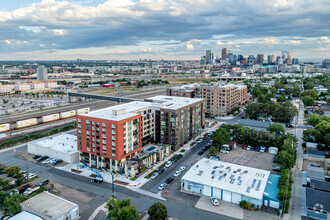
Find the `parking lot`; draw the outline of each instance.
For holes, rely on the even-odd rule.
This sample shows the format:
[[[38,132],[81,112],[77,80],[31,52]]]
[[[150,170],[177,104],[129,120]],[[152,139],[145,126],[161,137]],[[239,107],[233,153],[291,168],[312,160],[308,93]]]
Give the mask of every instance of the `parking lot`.
[[[255,168],[272,171],[273,174],[279,174],[279,172],[273,171],[272,170],[273,167],[277,167],[281,166],[277,163],[273,163],[273,158],[274,160],[275,155],[268,153],[264,152],[266,153],[245,150],[240,147],[236,147],[238,148],[234,149],[227,154],[219,153],[216,155],[220,156],[220,160],[226,162],[247,166]]]

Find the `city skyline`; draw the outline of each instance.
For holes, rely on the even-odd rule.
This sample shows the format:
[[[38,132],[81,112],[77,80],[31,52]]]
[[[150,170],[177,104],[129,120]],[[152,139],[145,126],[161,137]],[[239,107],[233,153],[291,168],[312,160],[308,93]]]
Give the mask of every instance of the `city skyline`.
[[[253,2],[247,1],[234,3],[221,0],[217,1],[135,1],[131,0],[119,1],[107,1],[103,0],[87,1],[70,0],[65,1],[45,0],[27,0],[23,1],[13,0],[0,3],[0,28],[2,33],[0,37],[0,60],[74,60],[78,58],[86,60],[99,60],[114,59],[118,60],[143,59],[198,60],[206,50],[210,50],[221,57],[221,48],[227,48],[230,52],[246,56],[259,54],[280,56],[281,51],[289,51],[296,57],[302,60],[322,60],[330,57],[330,30],[324,27],[330,26],[330,5],[328,1],[318,0],[291,1]]]

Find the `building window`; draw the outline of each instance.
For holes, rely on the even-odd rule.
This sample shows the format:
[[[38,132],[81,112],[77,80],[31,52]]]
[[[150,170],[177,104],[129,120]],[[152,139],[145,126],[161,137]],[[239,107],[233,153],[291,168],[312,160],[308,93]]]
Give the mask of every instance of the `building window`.
[[[87,141],[87,146],[90,147],[90,143],[88,142]]]
[[[114,129],[113,131],[112,129],[112,134],[115,135],[116,134]]]
[[[102,134],[102,138],[105,139],[106,139],[106,135],[104,134]]]
[[[112,124],[112,129],[115,129],[115,124]]]
[[[93,143],[92,142],[92,147],[95,148],[95,144]]]
[[[102,127],[105,128],[106,126],[106,124],[104,123],[102,123]]]
[[[95,136],[95,133],[93,132],[91,132],[91,136]]]
[[[115,142],[112,142],[112,146],[116,147],[114,146],[116,146]]]
[[[87,151],[90,151],[90,149],[91,148],[87,147]]]
[[[104,133],[106,133],[106,129],[103,128],[102,131]]]
[[[92,138],[92,142],[95,142],[95,138]]]
[[[106,144],[106,140],[102,140],[102,142],[105,146]]]
[[[81,124],[78,124],[78,128],[81,128]]]
[[[91,124],[94,125],[94,121],[91,121]]]
[[[86,131],[86,135],[89,135],[90,134],[89,131]]]
[[[106,146],[103,145],[103,150],[105,151],[106,150]]]
[[[78,133],[81,134],[81,130],[79,129],[78,128]]]
[[[81,135],[78,135],[78,139],[82,140],[81,139]]]
[[[99,122],[97,122],[96,125],[96,127],[99,127]]]
[[[114,148],[112,148],[112,153],[116,153],[116,149]]]
[[[91,127],[91,130],[94,131],[96,129],[93,127]]]
[[[116,154],[112,154],[112,157],[115,158],[116,158]]]
[[[92,152],[95,153],[95,149],[92,148]]]
[[[89,120],[86,120],[86,124],[89,125]]]
[[[103,155],[106,155],[106,152],[103,152]]]
[[[89,143],[90,139],[88,136],[86,139]]]
[[[81,121],[80,117],[79,119],[78,117],[78,123],[82,122]]]
[[[77,147],[81,150],[82,148],[82,146]]]
[[[89,130],[89,126],[86,126],[86,130]]]

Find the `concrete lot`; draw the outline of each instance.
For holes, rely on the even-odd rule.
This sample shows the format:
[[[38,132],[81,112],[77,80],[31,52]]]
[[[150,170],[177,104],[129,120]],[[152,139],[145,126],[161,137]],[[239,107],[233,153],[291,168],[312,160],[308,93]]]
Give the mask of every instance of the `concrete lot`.
[[[308,166],[312,164],[316,164],[322,167],[323,168],[325,168],[325,163],[323,162],[317,161],[303,160],[303,171],[306,171]]]
[[[220,152],[217,154],[220,158],[221,161],[247,166],[260,169],[272,171],[275,175],[280,173],[273,171],[272,170],[273,167],[277,167],[281,166],[277,163],[272,162],[275,155],[271,154],[245,150],[239,147],[237,147],[237,148],[231,151],[227,154],[220,153]]]

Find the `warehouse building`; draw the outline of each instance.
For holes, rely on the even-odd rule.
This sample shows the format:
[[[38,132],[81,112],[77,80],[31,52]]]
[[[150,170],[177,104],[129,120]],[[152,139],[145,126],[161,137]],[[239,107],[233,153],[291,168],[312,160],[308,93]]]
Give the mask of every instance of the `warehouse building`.
[[[278,186],[277,188],[278,177],[274,176],[270,176],[270,171],[263,170],[220,161],[217,161],[204,158],[194,164],[181,179],[181,189],[186,192],[195,193],[217,198],[221,200],[237,204],[243,200],[253,204],[257,207],[261,208],[262,205],[274,208],[280,208],[280,203],[277,198]]]
[[[76,146],[77,146],[77,139],[75,135],[73,135],[65,133],[55,135],[40,139],[28,143],[28,152],[33,154],[45,156],[49,156],[51,158],[61,159],[65,162],[69,163],[73,163],[78,162],[79,158],[79,153]]]

